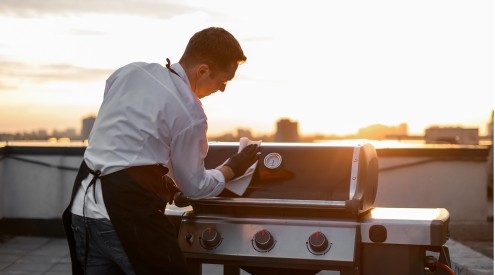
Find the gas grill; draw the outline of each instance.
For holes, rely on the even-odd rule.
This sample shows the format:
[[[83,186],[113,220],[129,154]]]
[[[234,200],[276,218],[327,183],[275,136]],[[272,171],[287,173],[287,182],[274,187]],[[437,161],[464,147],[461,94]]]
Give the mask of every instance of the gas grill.
[[[437,267],[438,262],[450,266],[448,250],[444,245],[448,238],[449,215],[447,209],[418,209],[382,208],[374,207],[378,180],[378,160],[375,148],[366,142],[354,144],[333,143],[263,143],[260,157],[248,189],[241,197],[226,190],[217,197],[190,201],[192,209],[181,214],[178,236],[179,244],[195,274],[201,274],[202,263],[221,264],[226,275],[240,274],[240,269],[252,274],[316,274],[322,271],[326,274],[356,275],[361,274],[449,274]],[[206,168],[214,168],[238,150],[239,143],[221,143],[211,143],[205,163]]]

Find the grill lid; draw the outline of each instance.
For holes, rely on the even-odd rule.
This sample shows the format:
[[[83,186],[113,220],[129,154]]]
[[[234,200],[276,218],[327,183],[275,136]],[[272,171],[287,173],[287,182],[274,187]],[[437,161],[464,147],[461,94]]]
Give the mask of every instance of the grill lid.
[[[249,186],[245,193],[240,197],[226,190],[217,197],[190,201],[194,209],[199,208],[213,211],[206,206],[257,207],[305,208],[341,210],[356,214],[366,211],[372,207],[376,196],[378,176],[378,162],[375,148],[369,143],[365,143],[348,145],[328,143],[261,143],[261,155]],[[216,142],[210,144],[209,151],[205,161],[205,168],[215,168],[238,150],[239,143]]]

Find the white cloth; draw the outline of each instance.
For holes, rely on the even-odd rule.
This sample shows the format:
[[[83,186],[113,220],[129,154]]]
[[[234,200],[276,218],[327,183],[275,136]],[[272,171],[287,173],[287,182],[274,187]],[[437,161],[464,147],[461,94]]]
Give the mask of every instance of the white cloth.
[[[226,183],[225,188],[238,195],[242,196],[247,189],[251,181],[258,162],[257,161],[247,169],[244,174]],[[250,140],[245,137],[241,137],[239,143],[239,147],[238,152],[241,152],[244,147],[251,144],[256,144],[261,147],[261,140],[255,141]],[[228,159],[223,163],[227,163]]]
[[[103,175],[118,171],[127,167],[160,163],[171,169],[169,173],[185,196],[196,199],[218,195],[225,187],[224,175],[216,169],[205,169],[203,162],[208,150],[207,132],[207,119],[200,101],[190,88],[188,79],[182,67],[177,62],[171,66],[180,76],[175,75],[168,69],[156,63],[137,62],[129,64],[115,71],[107,80],[102,104],[90,135],[84,159],[91,170],[100,170]],[[101,191],[101,183],[99,179],[95,185],[96,203],[91,189],[87,192],[84,213],[88,218],[109,218],[104,203]],[[83,215],[84,194],[93,175],[89,175],[82,183],[71,208],[72,214]]]

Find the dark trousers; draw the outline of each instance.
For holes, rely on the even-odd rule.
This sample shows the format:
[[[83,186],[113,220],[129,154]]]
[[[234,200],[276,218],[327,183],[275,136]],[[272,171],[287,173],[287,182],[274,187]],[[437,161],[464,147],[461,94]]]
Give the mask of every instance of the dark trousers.
[[[130,275],[134,275],[135,273],[133,268],[111,222],[107,219],[97,219],[87,218],[72,214],[72,230],[75,240],[76,253],[78,262],[84,265],[87,274]],[[86,244],[88,247],[86,255]],[[86,264],[83,263],[87,260]]]

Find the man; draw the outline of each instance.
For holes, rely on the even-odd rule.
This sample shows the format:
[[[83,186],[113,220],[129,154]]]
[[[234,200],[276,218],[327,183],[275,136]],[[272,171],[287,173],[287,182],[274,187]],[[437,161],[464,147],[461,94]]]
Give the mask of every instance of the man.
[[[211,27],[198,32],[192,36],[179,62],[171,65],[168,58],[166,68],[158,64],[139,62],[129,64],[117,70],[107,79],[103,101],[91,133],[80,169],[76,178],[71,201],[63,216],[65,228],[69,243],[74,274],[188,274],[184,257],[178,245],[173,225],[164,214],[167,202],[171,202],[179,190],[186,197],[194,199],[216,196],[224,189],[226,182],[245,173],[246,169],[255,163],[259,154],[259,147],[255,144],[247,146],[228,160],[226,164],[215,169],[205,169],[203,162],[208,150],[207,135],[207,119],[199,99],[216,92],[225,90],[227,82],[233,79],[239,64],[245,62],[246,58],[237,40],[223,28]]]

